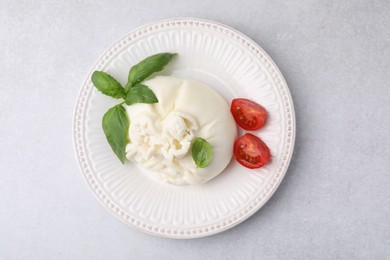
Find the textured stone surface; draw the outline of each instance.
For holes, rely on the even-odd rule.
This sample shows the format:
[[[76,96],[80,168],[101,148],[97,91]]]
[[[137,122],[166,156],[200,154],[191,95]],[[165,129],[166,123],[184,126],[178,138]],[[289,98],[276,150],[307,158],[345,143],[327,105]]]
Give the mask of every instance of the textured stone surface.
[[[2,192],[0,199],[0,259],[183,259],[248,259],[389,259],[390,237],[390,115],[390,4],[386,1],[245,1],[166,1],[41,1],[34,4],[30,1],[4,1],[0,2],[0,69],[1,73],[0,98],[0,188]],[[206,18],[224,23],[246,34],[262,46],[271,56],[284,74],[294,100],[297,119],[296,149],[287,175],[277,192],[261,210],[247,221],[226,232],[206,238],[180,241],[150,236],[131,229],[112,216],[97,202],[82,179],[73,154],[71,131],[73,109],[80,86],[90,67],[101,53],[116,40],[140,25],[160,19],[180,16]]]

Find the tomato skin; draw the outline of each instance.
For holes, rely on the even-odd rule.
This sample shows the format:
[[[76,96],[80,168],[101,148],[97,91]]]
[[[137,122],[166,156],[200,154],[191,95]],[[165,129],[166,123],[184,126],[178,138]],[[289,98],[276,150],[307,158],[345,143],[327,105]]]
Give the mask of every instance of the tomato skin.
[[[265,122],[267,115],[267,111],[259,104],[248,99],[240,98],[236,98],[238,99],[233,99],[231,105],[230,109],[233,116],[237,124],[241,127],[246,130],[257,130],[263,126]]]
[[[235,141],[234,146],[234,155],[237,161],[242,165],[248,168],[252,169],[259,168],[263,166],[269,162],[271,157],[269,148],[267,146],[261,139],[254,135],[247,132],[246,134]]]

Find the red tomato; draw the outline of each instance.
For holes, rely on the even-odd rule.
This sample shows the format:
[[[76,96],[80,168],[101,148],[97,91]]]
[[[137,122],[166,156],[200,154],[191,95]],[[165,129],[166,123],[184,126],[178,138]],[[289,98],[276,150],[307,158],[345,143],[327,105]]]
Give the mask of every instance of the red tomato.
[[[262,127],[264,124],[267,114],[266,110],[260,105],[250,100],[242,98],[237,98],[232,101],[230,110],[237,124],[244,129],[249,130],[256,130]]]
[[[260,139],[256,136],[247,132],[246,134],[235,141],[234,146],[234,154],[237,161],[242,165],[248,168],[252,169],[261,167],[270,161],[270,151],[266,144]]]

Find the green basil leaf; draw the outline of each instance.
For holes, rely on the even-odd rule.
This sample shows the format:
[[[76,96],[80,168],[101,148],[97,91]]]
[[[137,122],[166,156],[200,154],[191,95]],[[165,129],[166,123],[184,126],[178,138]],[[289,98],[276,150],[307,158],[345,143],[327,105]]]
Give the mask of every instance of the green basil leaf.
[[[194,161],[196,166],[200,168],[204,168],[208,166],[211,163],[213,155],[212,148],[211,146],[205,139],[201,138],[196,138],[193,143],[192,146],[192,157]]]
[[[98,90],[104,94],[112,97],[116,99],[120,98],[125,96],[124,89],[119,82],[112,77],[112,76],[107,73],[100,71],[94,71],[92,75],[91,79],[93,83]]]
[[[103,129],[106,137],[112,149],[122,163],[125,163],[126,157],[125,150],[127,143],[128,138],[129,120],[125,111],[125,108],[121,105],[116,105],[107,111],[103,117],[102,124]]]
[[[128,85],[126,85],[125,91],[128,92],[131,88],[144,80],[148,77],[155,72],[161,71],[176,55],[176,53],[160,53],[148,57],[132,67],[129,72],[128,79]]]
[[[139,84],[135,86],[130,88],[130,89],[127,93],[125,100],[127,105],[131,105],[137,103],[146,103],[150,104],[159,102],[153,91],[146,86],[141,84]]]

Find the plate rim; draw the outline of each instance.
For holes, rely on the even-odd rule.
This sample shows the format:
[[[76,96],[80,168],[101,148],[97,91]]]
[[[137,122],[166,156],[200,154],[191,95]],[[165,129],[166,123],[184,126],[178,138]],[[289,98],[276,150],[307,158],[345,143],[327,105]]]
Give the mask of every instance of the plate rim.
[[[289,167],[294,150],[296,137],[296,121],[294,105],[290,91],[283,75],[271,57],[262,49],[260,45],[243,33],[233,28],[222,23],[206,19],[189,17],[179,17],[159,20],[141,25],[127,33],[112,44],[98,57],[89,70],[79,90],[73,112],[72,129],[72,134],[73,148],[79,170],[84,180],[98,201],[112,214],[126,224],[131,227],[142,232],[161,237],[179,239],[188,239],[204,237],[216,234],[227,230],[243,222],[253,215],[266,204],[276,191],[284,178]],[[152,32],[155,28],[157,31],[163,27],[173,26],[184,25],[199,26],[211,30],[213,29],[237,40],[256,56],[258,59],[260,55],[266,58],[265,63],[270,63],[270,68],[274,69],[274,75],[273,79],[279,78],[278,87],[284,90],[284,102],[289,103],[282,108],[288,107],[290,115],[287,129],[289,140],[287,140],[290,146],[282,151],[288,150],[288,155],[282,158],[283,167],[278,176],[270,180],[271,187],[267,188],[266,196],[262,198],[256,198],[251,200],[258,204],[254,207],[250,206],[240,211],[241,216],[232,221],[223,220],[211,230],[207,228],[192,228],[172,230],[174,232],[166,232],[167,228],[162,229],[156,228],[145,228],[139,221],[132,219],[118,207],[104,198],[105,196],[98,192],[98,187],[91,178],[93,177],[85,167],[87,159],[85,154],[78,144],[83,134],[81,120],[77,120],[85,111],[85,103],[88,89],[87,85],[90,80],[90,76],[97,67],[105,64],[105,56],[114,54],[111,50],[123,41],[127,44],[133,40],[131,36],[136,35],[135,39],[145,33]]]

